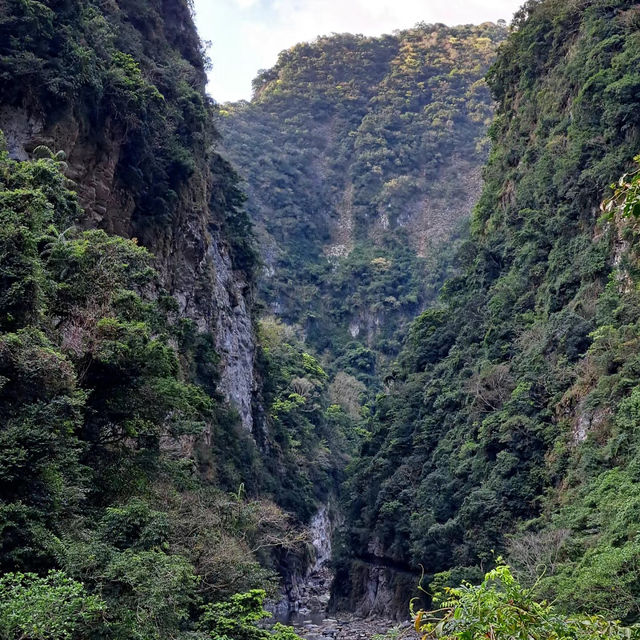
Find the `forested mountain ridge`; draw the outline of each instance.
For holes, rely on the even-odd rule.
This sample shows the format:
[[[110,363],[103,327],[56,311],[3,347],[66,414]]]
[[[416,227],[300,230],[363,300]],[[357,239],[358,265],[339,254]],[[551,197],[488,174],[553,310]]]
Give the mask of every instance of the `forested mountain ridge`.
[[[499,106],[490,133],[492,144],[483,191],[471,221],[471,237],[456,254],[461,273],[447,282],[437,304],[415,320],[397,365],[393,386],[377,404],[372,437],[364,445],[349,483],[346,549],[336,584],[340,595],[368,610],[390,610],[405,601],[413,579],[388,569],[424,567],[427,579],[442,585],[480,577],[481,565],[494,562],[493,553],[503,551],[525,581],[534,582],[538,571],[547,572],[535,588],[567,610],[592,609],[627,621],[636,619],[639,576],[633,559],[637,553],[637,468],[637,335],[638,331],[636,217],[601,219],[600,202],[612,194],[608,186],[629,170],[640,147],[639,95],[640,19],[637,2],[601,0],[576,2],[538,0],[525,3],[487,78]]]
[[[506,31],[504,25],[453,26],[419,24],[415,28],[376,38],[345,34],[322,37],[282,52],[274,68],[261,72],[254,82],[254,98],[249,102],[222,105],[219,121],[225,151],[246,181],[247,210],[255,223],[265,265],[260,281],[260,297],[269,312],[302,329],[308,344],[367,385],[381,370],[380,364],[397,353],[404,324],[421,310],[437,289],[446,269],[433,258],[453,241],[480,191],[480,168],[486,157],[486,130],[492,116],[492,102],[483,78]]]

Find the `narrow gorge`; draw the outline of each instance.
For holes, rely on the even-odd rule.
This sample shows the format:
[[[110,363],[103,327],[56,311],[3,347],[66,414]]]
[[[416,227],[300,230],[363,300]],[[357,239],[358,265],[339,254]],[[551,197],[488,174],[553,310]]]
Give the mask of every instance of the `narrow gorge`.
[[[452,26],[423,22],[379,36],[333,33],[283,49],[273,67],[257,72],[251,99],[217,104],[206,92],[210,62],[193,20],[201,5],[181,0],[6,0],[0,3],[0,637],[4,640],[468,640],[523,638],[627,640],[640,637],[640,359],[640,253],[640,5],[630,0],[527,0],[511,20]]]

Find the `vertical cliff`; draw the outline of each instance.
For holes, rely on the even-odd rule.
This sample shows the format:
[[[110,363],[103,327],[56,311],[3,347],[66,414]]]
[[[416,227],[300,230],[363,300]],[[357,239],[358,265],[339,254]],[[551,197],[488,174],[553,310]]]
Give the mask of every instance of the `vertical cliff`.
[[[254,588],[275,589],[277,584],[272,548],[298,548],[305,539],[297,521],[268,498],[286,505],[281,454],[288,434],[285,426],[276,448],[255,424],[253,401],[257,375],[253,296],[256,260],[251,227],[233,169],[217,151],[218,135],[212,123],[215,108],[205,93],[205,63],[187,2],[180,0],[11,0],[0,4],[0,246],[0,565],[3,599],[6,585],[35,584],[51,603],[60,600],[60,585],[98,604],[100,615],[73,616],[63,607],[46,610],[46,620],[33,621],[38,606],[29,604],[16,622],[27,634],[47,623],[70,637],[163,638],[205,634],[203,608]],[[305,494],[307,510],[314,509],[314,483],[298,481],[307,470],[295,451],[288,457],[288,487]]]
[[[630,560],[637,552],[637,516],[626,510],[637,487],[637,360],[638,316],[636,259],[637,219],[632,214],[623,232],[601,217],[600,202],[612,194],[609,186],[630,170],[640,147],[639,87],[640,19],[637,3],[623,0],[532,0],[516,15],[512,30],[487,78],[498,105],[491,131],[492,147],[484,172],[485,186],[471,220],[471,237],[458,254],[461,272],[446,284],[436,307],[425,312],[412,324],[391,390],[378,404],[372,436],[364,445],[349,486],[348,548],[339,583],[342,594],[366,605],[372,600],[359,582],[348,584],[359,568],[374,574],[379,566],[424,567],[427,582],[434,578],[440,586],[479,578],[496,553],[506,553],[525,581],[568,610],[596,608],[614,618],[637,619],[638,571]]]
[[[66,391],[77,405],[70,440],[76,460],[85,466],[92,498],[71,509],[74,518],[84,509],[91,538],[104,511],[141,498],[180,528],[183,519],[167,501],[175,494],[194,509],[204,501],[200,517],[213,519],[181,546],[179,533],[171,537],[171,556],[188,557],[209,598],[258,585],[274,587],[272,547],[298,552],[302,537],[296,526],[309,519],[339,482],[351,442],[345,416],[329,407],[327,374],[294,335],[278,326],[261,326],[262,349],[258,345],[253,294],[257,259],[252,228],[234,170],[218,151],[219,137],[213,124],[215,108],[205,93],[205,64],[187,3],[182,1],[52,2],[17,0],[0,5],[0,123],[10,158],[0,149],[0,206],[9,201],[0,236],[0,350],[0,403],[5,416],[0,435],[10,430],[5,421],[22,419],[41,399],[12,392],[21,379],[19,365],[31,357],[32,343],[23,344],[21,332],[36,332],[38,349],[50,348],[71,380]],[[69,520],[54,507],[42,510],[45,529],[59,536]],[[32,221],[26,201],[39,189],[47,210]],[[31,274],[5,266],[5,261],[22,264],[26,250],[23,235],[29,236]],[[30,431],[16,430],[14,451],[30,450]],[[18,501],[34,492],[27,481],[5,491]],[[270,544],[249,546],[247,536],[262,534],[275,527]],[[13,310],[21,297],[39,311],[19,318]],[[233,516],[248,497],[275,502],[249,506],[247,517]],[[41,541],[15,541],[11,531],[0,544],[19,549]],[[68,566],[46,547],[43,567]],[[58,212],[57,199],[75,199],[80,207]],[[36,478],[47,498],[55,492],[53,480]],[[34,454],[35,467],[56,454],[45,449]],[[32,563],[7,563],[8,568],[32,568]],[[253,521],[264,513],[268,523],[257,528]],[[235,492],[233,499],[217,494],[225,489]],[[22,346],[8,354],[11,339]],[[60,404],[56,385],[50,402]],[[59,429],[59,423],[52,419],[46,428]]]
[[[80,225],[136,239],[155,255],[155,266],[160,275],[159,286],[178,301],[178,313],[194,321],[200,333],[211,333],[220,359],[218,388],[234,405],[247,432],[253,428],[252,402],[255,343],[251,314],[252,267],[246,238],[237,232],[241,198],[235,190],[233,172],[215,151],[217,135],[211,123],[214,108],[205,94],[205,62],[187,3],[180,0],[42,3],[30,1],[5,3],[0,20],[0,130],[4,131],[11,157],[26,160],[40,146],[66,153],[67,176],[72,180],[85,213]]]

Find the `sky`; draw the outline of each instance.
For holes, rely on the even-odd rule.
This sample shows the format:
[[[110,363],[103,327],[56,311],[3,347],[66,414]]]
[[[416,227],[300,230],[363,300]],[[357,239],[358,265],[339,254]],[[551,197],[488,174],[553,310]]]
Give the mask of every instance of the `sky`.
[[[194,0],[197,25],[202,39],[211,43],[208,53],[214,63],[209,75],[208,91],[218,103],[251,98],[251,82],[259,70],[269,68],[275,64],[279,52],[300,42],[313,40],[319,35],[348,32],[372,36],[408,28],[419,22],[433,23],[438,22],[450,25],[477,23],[502,19],[509,21],[524,0]]]

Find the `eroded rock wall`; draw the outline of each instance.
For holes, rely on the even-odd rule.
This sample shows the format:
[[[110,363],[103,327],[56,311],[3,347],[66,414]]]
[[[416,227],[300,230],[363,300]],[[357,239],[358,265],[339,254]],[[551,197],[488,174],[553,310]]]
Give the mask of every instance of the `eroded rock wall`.
[[[187,3],[182,0],[151,1],[145,5],[146,22],[137,15],[134,4],[121,0],[99,10],[103,41],[99,41],[86,21],[72,10],[62,9],[52,12],[53,27],[59,31],[31,48],[51,67],[59,66],[52,79],[64,79],[69,61],[60,37],[68,48],[85,46],[102,77],[90,79],[79,78],[73,91],[53,93],[26,74],[21,84],[0,89],[0,124],[10,156],[26,161],[40,145],[66,154],[67,176],[72,180],[86,215],[79,224],[137,240],[155,255],[160,287],[178,301],[180,315],[193,321],[199,332],[212,332],[220,359],[217,388],[239,412],[243,427],[249,432],[253,427],[254,356],[256,348],[252,315],[252,276],[234,265],[233,250],[225,228],[226,205],[214,186],[217,135],[211,123],[212,107],[204,92],[206,78],[200,45]],[[138,82],[127,103],[115,105],[113,95]],[[140,106],[134,92],[155,95],[156,103]],[[146,157],[135,149],[146,142],[150,145]],[[160,167],[154,174],[147,166],[157,160]],[[97,11],[88,1],[78,10]],[[162,78],[173,66],[178,77]],[[157,182],[168,182],[162,193]],[[22,18],[16,9],[17,30]],[[153,126],[159,139],[151,139]],[[9,51],[19,60],[20,52]],[[116,52],[103,52],[109,46]],[[161,132],[166,121],[166,136]],[[100,81],[100,93],[94,91]]]

